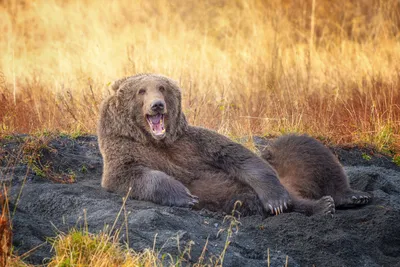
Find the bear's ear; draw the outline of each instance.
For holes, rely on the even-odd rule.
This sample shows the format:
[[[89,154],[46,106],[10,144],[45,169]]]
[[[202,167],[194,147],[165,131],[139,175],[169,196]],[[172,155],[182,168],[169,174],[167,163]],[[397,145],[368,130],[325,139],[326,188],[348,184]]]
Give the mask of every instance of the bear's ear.
[[[111,87],[111,89],[115,92],[117,92],[120,87],[121,84],[129,78],[130,77],[127,77],[120,79],[113,82],[110,87]]]

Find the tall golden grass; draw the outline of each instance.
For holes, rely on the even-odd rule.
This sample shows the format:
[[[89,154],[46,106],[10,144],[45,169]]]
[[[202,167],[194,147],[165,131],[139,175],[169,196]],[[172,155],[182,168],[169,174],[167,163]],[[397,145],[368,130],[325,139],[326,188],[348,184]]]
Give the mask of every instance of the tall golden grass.
[[[140,72],[162,73],[179,81],[184,91],[184,109],[191,124],[205,126],[231,136],[277,134],[292,131],[309,133],[337,143],[371,143],[382,149],[400,148],[400,2],[396,0],[364,0],[360,1],[300,0],[296,1],[282,0],[214,0],[196,1],[160,0],[144,1],[34,0],[28,1],[0,0],[0,128],[3,133],[51,130],[95,132],[99,102],[110,93],[106,85],[115,79]]]

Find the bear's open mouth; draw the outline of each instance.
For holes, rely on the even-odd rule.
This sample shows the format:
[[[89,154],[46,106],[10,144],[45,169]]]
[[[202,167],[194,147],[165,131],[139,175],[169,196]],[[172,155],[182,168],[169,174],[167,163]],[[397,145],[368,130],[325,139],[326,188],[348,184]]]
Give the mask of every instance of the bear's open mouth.
[[[157,114],[155,115],[146,115],[146,118],[149,124],[150,128],[155,136],[160,137],[164,135],[165,134],[164,119],[164,114]]]

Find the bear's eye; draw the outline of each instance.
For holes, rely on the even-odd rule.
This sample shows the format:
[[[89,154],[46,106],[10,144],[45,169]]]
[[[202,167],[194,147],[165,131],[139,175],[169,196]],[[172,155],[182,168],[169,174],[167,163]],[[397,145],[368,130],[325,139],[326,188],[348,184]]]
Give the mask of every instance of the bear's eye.
[[[165,91],[165,87],[163,86],[159,86],[159,90],[160,92],[164,92]]]
[[[141,88],[138,92],[138,94],[142,95],[146,93],[146,90],[143,88]]]

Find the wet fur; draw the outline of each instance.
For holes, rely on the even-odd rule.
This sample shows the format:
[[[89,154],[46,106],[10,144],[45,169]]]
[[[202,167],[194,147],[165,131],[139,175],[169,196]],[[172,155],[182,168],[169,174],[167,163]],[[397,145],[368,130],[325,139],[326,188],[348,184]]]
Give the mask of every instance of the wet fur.
[[[116,81],[112,86],[115,94],[104,100],[101,108],[98,129],[99,145],[104,162],[102,186],[108,190],[124,195],[131,188],[130,196],[135,199],[151,201],[163,205],[203,208],[204,207],[214,211],[222,210],[230,213],[236,200],[243,201],[242,214],[263,214],[271,209],[282,211],[292,202],[288,193],[279,181],[275,170],[265,161],[244,147],[213,131],[188,125],[181,108],[181,92],[179,86],[169,78],[153,74],[141,74]],[[144,102],[137,92],[143,87],[153,92],[161,86],[165,88],[162,94],[168,110],[165,121],[167,136],[160,141],[152,137],[143,113],[146,109]]]
[[[292,196],[294,204],[293,209],[299,211],[309,214],[327,211],[334,206],[337,208],[346,207],[350,207],[368,203],[371,198],[371,194],[351,189],[346,175],[342,166],[332,152],[317,140],[306,135],[299,135],[289,134],[281,137],[270,143],[262,153],[262,157],[270,163],[278,173],[282,183]]]

